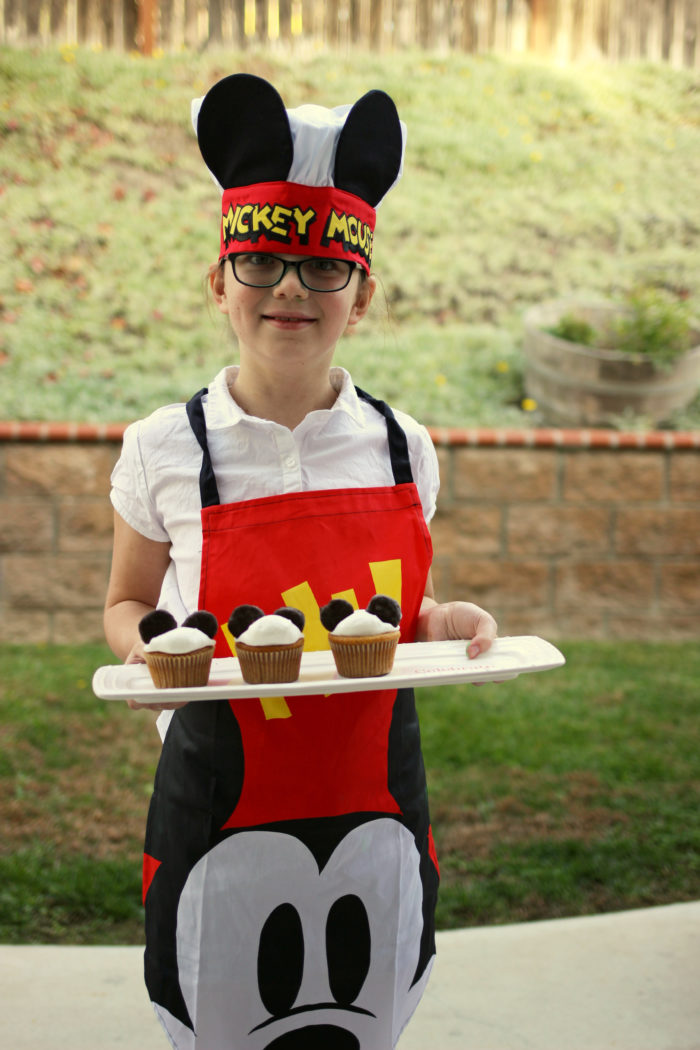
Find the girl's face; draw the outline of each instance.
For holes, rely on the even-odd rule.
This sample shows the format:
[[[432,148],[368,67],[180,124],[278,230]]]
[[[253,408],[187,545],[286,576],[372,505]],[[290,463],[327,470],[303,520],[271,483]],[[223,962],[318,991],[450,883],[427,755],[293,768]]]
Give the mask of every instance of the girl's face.
[[[238,341],[242,367],[247,360],[276,372],[302,366],[329,367],[337,341],[349,325],[354,326],[367,313],[375,288],[375,279],[371,276],[361,280],[359,271],[354,271],[347,287],[336,292],[317,292],[307,289],[301,282],[296,270],[289,268],[278,285],[268,288],[253,288],[236,281],[231,264],[227,261],[215,270],[210,279],[215,300],[220,311],[228,316],[231,327]],[[285,255],[279,257],[289,261],[297,261],[304,256]]]

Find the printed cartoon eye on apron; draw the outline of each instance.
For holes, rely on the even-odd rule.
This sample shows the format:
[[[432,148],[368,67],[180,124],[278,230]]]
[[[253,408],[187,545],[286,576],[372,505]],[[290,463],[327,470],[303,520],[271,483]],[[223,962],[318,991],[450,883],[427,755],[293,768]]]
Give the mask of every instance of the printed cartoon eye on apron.
[[[434,955],[434,910],[439,876],[430,830],[417,716],[412,691],[383,689],[379,678],[376,691],[322,696],[194,702],[175,712],[163,744],[147,826],[144,869],[147,944],[145,964],[148,991],[174,1047],[186,1050],[391,1050],[421,997]],[[201,392],[187,406],[189,419],[202,451],[201,490],[203,543],[199,606],[213,612],[224,626],[234,606],[251,602],[270,612],[282,605],[296,605],[306,613],[305,648],[328,648],[318,609],[334,597],[345,597],[362,609],[375,592],[387,593],[402,603],[401,641],[412,641],[431,559],[431,542],[411,472],[405,435],[387,405],[357,392],[385,416],[394,486],[298,492],[220,506],[207,443]],[[215,656],[230,656],[228,641],[220,629]]]

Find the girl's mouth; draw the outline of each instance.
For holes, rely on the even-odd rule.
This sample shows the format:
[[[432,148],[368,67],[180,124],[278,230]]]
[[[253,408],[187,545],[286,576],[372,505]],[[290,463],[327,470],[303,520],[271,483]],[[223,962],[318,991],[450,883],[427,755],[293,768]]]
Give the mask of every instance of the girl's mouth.
[[[314,323],[314,318],[303,315],[285,314],[269,314],[263,315],[263,319],[275,326],[286,329],[299,329],[310,325]]]

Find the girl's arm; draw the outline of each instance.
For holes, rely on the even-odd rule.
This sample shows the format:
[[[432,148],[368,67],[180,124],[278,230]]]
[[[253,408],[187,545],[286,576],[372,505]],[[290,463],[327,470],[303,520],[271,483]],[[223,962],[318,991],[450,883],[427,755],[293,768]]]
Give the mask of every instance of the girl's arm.
[[[114,524],[114,543],[112,565],[104,613],[104,625],[106,638],[114,653],[126,663],[144,662],[143,645],[138,632],[138,623],[146,613],[156,608],[162,584],[170,559],[170,543],[149,540],[131,527],[115,511]],[[134,701],[127,701],[132,708],[148,707],[157,710],[183,705],[161,704],[139,704]]]
[[[141,643],[138,631],[138,624],[143,615],[156,608],[163,580],[169,563],[171,544],[147,539],[130,526],[115,511],[113,558],[104,614],[104,623],[106,638],[115,655],[126,662],[133,662],[133,656],[139,657]]]
[[[453,639],[469,639],[470,643],[467,650],[469,657],[473,658],[488,650],[497,634],[497,625],[495,619],[487,612],[474,604],[462,601],[438,604],[435,600],[431,573],[429,574],[418,620],[416,634],[416,641],[433,641]]]

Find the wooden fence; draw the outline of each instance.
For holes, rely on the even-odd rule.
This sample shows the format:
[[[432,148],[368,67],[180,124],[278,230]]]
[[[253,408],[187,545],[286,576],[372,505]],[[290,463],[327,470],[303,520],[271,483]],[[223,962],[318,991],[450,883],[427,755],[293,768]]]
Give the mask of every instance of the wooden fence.
[[[248,46],[292,47],[307,44],[333,48],[385,50],[418,47],[434,50],[515,53],[531,51],[565,61],[599,57],[620,60],[645,59],[700,69],[700,0],[6,0],[0,7],[0,42],[7,44],[84,44],[145,52],[224,45],[243,49]]]

